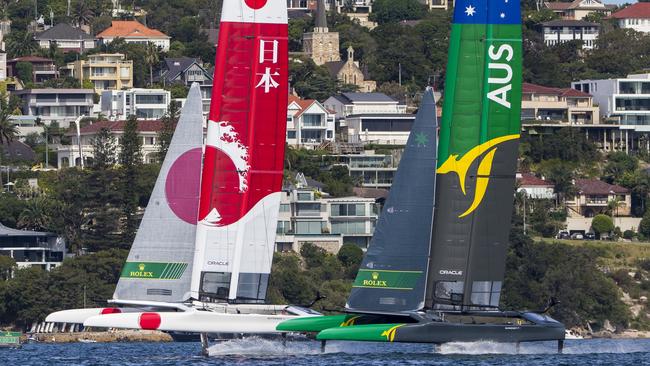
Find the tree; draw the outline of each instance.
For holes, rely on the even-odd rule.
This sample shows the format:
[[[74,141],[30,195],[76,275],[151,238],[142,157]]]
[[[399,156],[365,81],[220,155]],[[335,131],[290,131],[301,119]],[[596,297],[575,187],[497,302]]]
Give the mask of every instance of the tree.
[[[612,232],[614,229],[614,225],[611,217],[601,214],[595,216],[592,221],[591,227],[599,238],[600,238],[602,234],[606,234]]]
[[[26,32],[20,31],[12,31],[7,37],[6,41],[7,53],[7,58],[13,58],[31,55],[36,52],[39,48],[38,43],[35,41],[33,33]]]
[[[425,16],[427,11],[425,6],[416,0],[402,0],[398,1],[390,0],[376,0],[373,4],[373,12],[371,15],[371,19],[376,21],[381,24],[406,20],[420,19]]]
[[[639,228],[639,233],[640,233],[646,238],[650,238],[650,209],[648,209],[644,215],[640,223]]]
[[[38,197],[27,201],[26,206],[21,213],[18,222],[18,228],[39,231],[49,230],[52,220],[52,213],[51,204],[49,200],[43,197]]]
[[[152,42],[148,42],[145,47],[144,60],[146,64],[147,64],[149,68],[149,73],[150,79],[149,85],[153,85],[153,66],[159,62],[160,48]]]
[[[139,173],[139,169],[142,163],[142,151],[141,153],[142,142],[137,131],[138,124],[136,116],[130,116],[125,125],[124,133],[120,142],[121,148],[119,160],[122,167],[122,208],[124,220],[122,244],[129,247],[134,238],[137,227],[137,221],[136,216],[138,204],[137,183]]]
[[[158,148],[158,158],[159,162],[163,162],[165,158],[172,140],[175,130],[176,125],[178,122],[179,111],[178,106],[175,102],[170,103],[168,111],[162,119],[162,127],[158,134],[157,140]]]
[[[634,173],[638,169],[639,165],[638,159],[623,152],[613,152],[608,155],[608,159],[604,169],[604,177],[607,182],[613,184],[619,184],[625,173]]]
[[[92,142],[93,148],[93,168],[102,170],[114,165],[116,161],[116,150],[115,139],[108,128],[102,127]]]
[[[29,62],[21,62],[23,61],[16,63],[16,69],[17,77],[25,84],[33,82],[33,65]]]
[[[8,256],[0,255],[0,280],[5,281],[11,278],[13,272],[16,268],[16,263],[14,259]]]
[[[72,15],[72,21],[78,26],[86,25],[90,25],[95,15],[93,11],[86,2],[85,0],[78,0],[74,8]]]

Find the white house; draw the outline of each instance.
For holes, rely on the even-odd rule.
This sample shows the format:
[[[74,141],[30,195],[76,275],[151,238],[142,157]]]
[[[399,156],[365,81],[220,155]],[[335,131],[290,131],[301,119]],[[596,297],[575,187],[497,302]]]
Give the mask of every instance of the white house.
[[[156,29],[152,29],[136,21],[119,21],[113,20],[111,26],[97,35],[96,37],[99,44],[106,44],[111,43],[114,39],[119,38],[123,39],[128,43],[133,43],[146,44],[150,42],[158,46],[161,50],[165,52],[169,51],[170,45],[170,37]]]
[[[644,2],[637,2],[611,15],[612,18],[616,19],[620,28],[625,28],[632,29],[639,32],[650,33],[650,3]]]
[[[293,146],[300,147],[315,148],[327,141],[334,141],[335,123],[334,114],[327,110],[322,104],[315,100],[303,100],[290,94],[287,116],[287,143]]]
[[[517,178],[517,192],[525,194],[528,198],[539,199],[554,199],[555,197],[554,185],[552,183],[528,173],[517,173],[516,180]]]
[[[134,88],[126,90],[110,90],[102,92],[101,99],[101,113],[113,120],[127,119],[130,115],[135,115],[140,119],[146,119],[153,120],[162,118],[165,114],[171,101],[171,92],[161,89],[149,89]]]
[[[555,1],[545,2],[544,6],[552,11],[563,19],[570,20],[583,20],[588,15],[594,13],[601,13],[607,15],[611,13],[612,8],[616,6],[605,4],[598,0],[575,0],[571,2]]]
[[[60,127],[66,128],[80,116],[92,116],[94,103],[94,91],[91,89],[51,89],[26,89],[14,92],[22,101],[22,114],[28,116],[33,116],[40,117],[43,122],[48,125],[56,121]]]
[[[12,229],[5,226],[0,223],[0,255],[6,256],[14,259],[19,268],[39,267],[48,271],[60,265],[66,255],[66,251],[65,240],[52,233]]]
[[[326,108],[335,112],[337,118],[345,118],[350,115],[361,114],[406,114],[406,105],[402,104],[385,94],[374,92],[372,93],[344,93],[330,97],[323,103]]]
[[[115,138],[116,158],[120,151],[119,144],[120,140],[124,132],[126,121],[99,121],[92,124],[80,128],[81,144],[74,129],[65,134],[71,137],[71,145],[62,145],[58,147],[58,168],[81,166],[81,156],[83,156],[84,164],[87,165],[92,162],[94,149],[93,143],[100,131],[104,128],[108,129],[111,135]],[[143,120],[138,122],[137,132],[142,141],[142,155],[144,163],[152,163],[157,161],[158,146],[157,145],[158,134],[162,128],[162,122],[157,120]]]
[[[551,46],[575,40],[583,41],[582,49],[593,49],[598,38],[600,25],[597,23],[588,22],[581,20],[554,20],[552,21],[542,23],[542,28],[544,41],[547,46]]]

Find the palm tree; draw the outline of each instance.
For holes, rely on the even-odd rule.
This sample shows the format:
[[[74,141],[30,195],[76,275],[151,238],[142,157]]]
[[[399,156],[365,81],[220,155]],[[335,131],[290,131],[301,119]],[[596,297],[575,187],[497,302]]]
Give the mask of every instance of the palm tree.
[[[157,47],[153,42],[148,42],[145,48],[144,59],[145,63],[149,66],[150,76],[150,85],[154,84],[153,83],[153,65],[158,63],[160,59],[159,51],[160,52],[158,45]]]
[[[72,15],[72,21],[79,27],[83,25],[89,25],[91,22],[95,15],[91,8],[86,4],[85,0],[78,0],[74,8]]]
[[[18,133],[17,126],[9,119],[12,113],[15,108],[15,101],[9,101],[6,93],[2,92],[0,95],[0,145],[7,143],[12,142]]]
[[[29,200],[26,206],[21,213],[17,224],[19,228],[31,230],[47,230],[50,222],[50,211],[47,200],[41,197]]]
[[[6,48],[8,54],[8,58],[13,58],[30,55],[36,52],[40,48],[34,37],[33,33],[27,32],[15,31],[10,33],[7,37]]]

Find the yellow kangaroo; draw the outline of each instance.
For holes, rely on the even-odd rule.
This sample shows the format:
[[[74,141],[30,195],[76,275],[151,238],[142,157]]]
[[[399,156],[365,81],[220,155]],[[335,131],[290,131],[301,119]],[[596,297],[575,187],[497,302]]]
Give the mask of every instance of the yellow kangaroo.
[[[475,196],[472,204],[459,218],[467,216],[477,209],[484,197],[489,183],[489,176],[491,172],[493,161],[498,145],[507,141],[518,139],[520,135],[517,134],[513,135],[507,135],[493,139],[475,147],[469,151],[459,159],[459,155],[450,155],[448,159],[437,169],[437,174],[446,174],[454,171],[458,176],[461,189],[464,195],[467,195],[465,184],[468,170],[474,161],[481,156],[486,154],[479,165],[477,173],[478,177],[476,183]]]

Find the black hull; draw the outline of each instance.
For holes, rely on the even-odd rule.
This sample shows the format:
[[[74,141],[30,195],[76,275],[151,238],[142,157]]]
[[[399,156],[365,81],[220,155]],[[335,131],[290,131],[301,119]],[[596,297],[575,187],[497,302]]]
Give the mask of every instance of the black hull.
[[[564,340],[565,336],[565,330],[563,326],[538,325],[510,326],[494,325],[453,324],[441,322],[429,322],[427,323],[410,324],[402,326],[396,334],[394,342],[417,343],[432,343],[437,344],[453,342],[466,342],[487,341],[509,343],[543,341],[557,341]]]

